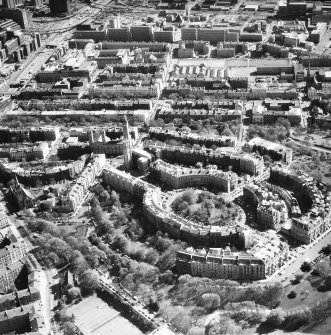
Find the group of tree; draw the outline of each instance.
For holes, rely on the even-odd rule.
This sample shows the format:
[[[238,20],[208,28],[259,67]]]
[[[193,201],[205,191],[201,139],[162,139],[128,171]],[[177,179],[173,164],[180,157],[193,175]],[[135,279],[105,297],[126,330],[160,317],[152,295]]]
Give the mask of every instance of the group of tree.
[[[205,120],[195,120],[191,119],[189,122],[185,122],[181,119],[178,118],[166,120],[169,123],[167,123],[162,119],[151,120],[149,126],[152,127],[159,127],[180,132],[191,133],[216,135],[227,136],[237,136],[241,130],[241,123],[235,120],[231,121],[218,121],[212,117]]]
[[[290,124],[288,120],[279,117],[274,125],[266,126],[262,126],[254,124],[250,125],[249,126],[247,131],[248,139],[251,139],[255,137],[259,137],[267,140],[273,142],[281,142],[287,139],[290,135]]]
[[[68,232],[66,228],[62,227],[61,228],[50,222],[42,219],[38,219],[36,220],[29,220],[27,224],[28,227],[31,231],[40,233],[36,239],[35,237],[35,243],[37,247],[34,251],[38,259],[46,266],[53,266],[60,267],[69,265],[70,270],[79,277],[81,284],[80,286],[83,294],[89,294],[93,291],[98,288],[99,282],[92,272],[88,269],[94,268],[99,266],[101,260],[106,258],[106,252],[92,245],[86,237],[74,237]],[[89,281],[90,278],[94,279]]]
[[[54,318],[60,325],[64,335],[83,335],[79,328],[75,325],[74,320],[75,322],[75,316],[71,313],[70,313],[68,308],[64,303],[60,303],[59,305],[58,303],[58,309],[55,313]]]
[[[220,304],[219,308],[224,309],[228,303],[241,303],[247,301],[254,302],[255,304],[263,306],[267,308],[274,308],[278,306],[280,297],[282,292],[282,286],[277,283],[263,286],[259,285],[252,285],[238,289],[239,283],[222,279],[216,279],[193,277],[189,275],[182,275],[178,280],[176,287],[171,291],[170,296],[175,304],[186,304],[199,305],[204,299],[200,298],[205,294],[217,294],[220,298]]]
[[[231,202],[226,203],[221,197],[217,197],[215,194],[208,192],[198,192],[192,189],[188,189],[176,197],[171,205],[172,210],[177,213],[186,217],[210,224],[217,225],[222,225],[227,224],[234,220],[238,215],[238,208]]]
[[[120,195],[114,191],[106,190],[100,185],[96,185],[93,190],[95,196],[91,202],[91,212],[96,224],[96,233],[91,235],[90,239],[94,245],[98,247],[100,243],[104,243],[112,250],[112,254],[108,259],[111,263],[110,270],[128,290],[142,298],[146,303],[155,298],[155,290],[160,286],[173,285],[175,277],[171,270],[175,264],[177,251],[182,249],[187,245],[179,241],[175,241],[171,239],[165,234],[156,231],[143,220],[142,212],[137,206],[133,207],[128,204],[122,204],[122,194]]]

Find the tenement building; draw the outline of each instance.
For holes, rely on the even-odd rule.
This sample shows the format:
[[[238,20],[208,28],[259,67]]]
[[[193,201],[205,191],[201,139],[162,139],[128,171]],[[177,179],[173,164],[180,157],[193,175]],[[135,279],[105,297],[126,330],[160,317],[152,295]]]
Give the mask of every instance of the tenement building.
[[[293,151],[291,148],[287,148],[286,146],[268,141],[258,137],[251,139],[247,144],[248,148],[259,153],[261,155],[268,155],[275,161],[282,161],[286,164],[291,164],[292,162]]]
[[[278,269],[288,261],[288,247],[286,243],[281,242],[276,236],[272,241],[260,240],[250,249],[246,253],[242,252],[232,252],[228,246],[224,249],[211,248],[207,251],[204,249],[197,249],[189,248],[184,251],[177,252],[176,267],[179,273],[184,274],[188,274],[195,276],[223,279],[228,279],[242,281],[247,281],[260,280],[270,276]]]
[[[195,250],[193,248],[189,248],[185,251],[181,251],[177,252],[176,267],[180,274],[189,274],[193,276],[226,279],[241,281],[245,281],[260,280],[265,278],[265,265],[263,261],[253,255],[239,252],[237,253],[231,252],[230,248],[222,249],[209,249],[208,253],[205,249]]]
[[[326,230],[326,221],[320,216],[316,216],[311,213],[309,216],[305,216],[300,218],[293,219],[291,229],[291,234],[295,239],[300,241],[306,244],[310,244],[311,243]]]
[[[278,195],[271,192],[264,184],[261,185],[251,184],[244,186],[243,191],[244,196],[246,200],[252,201],[253,205],[256,206],[256,213],[257,223],[271,229],[279,230],[281,224],[286,222],[289,216],[287,206],[284,200],[280,199]]]
[[[93,155],[90,163],[85,167],[76,181],[71,188],[67,195],[63,198],[63,202],[72,210],[70,211],[75,211],[80,203],[82,202],[87,191],[94,181],[96,177],[100,175],[104,166],[106,162],[105,155],[103,154]]]

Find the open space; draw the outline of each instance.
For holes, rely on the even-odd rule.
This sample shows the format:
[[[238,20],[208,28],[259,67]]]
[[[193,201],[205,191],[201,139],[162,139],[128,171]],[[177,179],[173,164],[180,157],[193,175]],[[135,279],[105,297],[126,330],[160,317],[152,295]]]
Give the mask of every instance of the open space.
[[[85,331],[89,334],[98,335],[139,335],[143,333],[129,321],[120,314],[120,313],[109,306],[102,300],[96,296],[92,296],[71,307],[70,312],[74,314],[76,318],[76,323],[80,328],[81,330]]]

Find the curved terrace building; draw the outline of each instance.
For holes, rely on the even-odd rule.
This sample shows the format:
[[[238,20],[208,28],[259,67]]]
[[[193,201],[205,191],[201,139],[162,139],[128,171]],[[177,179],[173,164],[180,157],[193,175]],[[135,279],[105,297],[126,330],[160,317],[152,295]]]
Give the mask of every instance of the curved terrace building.
[[[148,220],[158,229],[168,233],[173,238],[189,242],[191,245],[226,248],[229,244],[238,248],[247,247],[249,252],[232,253],[228,250],[212,249],[208,252],[195,252],[192,248],[185,252],[179,252],[177,256],[177,265],[179,273],[187,273],[199,276],[207,276],[215,278],[226,278],[244,281],[257,280],[265,278],[273,273],[288,260],[288,246],[279,240],[278,236],[273,232],[274,236],[270,239],[270,234],[266,236],[258,236],[258,242],[252,245],[245,243],[245,232],[243,228],[235,225],[229,226],[205,226],[201,223],[186,219],[172,212],[169,206],[169,199],[159,188],[129,174],[108,166],[103,171],[103,178],[105,183],[116,189],[124,191],[133,195],[143,203],[143,210]]]
[[[269,176],[268,174],[264,175],[265,174],[263,161],[262,161],[261,157],[245,154],[234,154],[226,152],[218,152],[211,149],[202,148],[198,150],[193,148],[192,149],[184,148],[179,146],[165,145],[159,145],[152,143],[146,143],[145,148],[154,154],[158,158],[166,160],[170,162],[183,163],[183,164],[194,165],[198,162],[200,162],[206,165],[211,164],[215,165],[224,170],[231,170],[239,174],[248,174],[254,176],[259,176],[263,179],[267,179]]]
[[[161,160],[158,160],[151,165],[151,174],[158,180],[176,189],[181,188],[197,186],[211,186],[219,189],[223,192],[229,193],[238,187],[238,175],[230,171],[228,172],[223,172],[216,169],[198,169],[182,167],[167,163]]]
[[[189,220],[173,212],[169,204],[168,196],[162,192],[160,188],[134,177],[129,174],[107,166],[103,171],[103,179],[106,184],[116,189],[127,192],[133,195],[143,203],[143,210],[148,220],[158,229],[167,233],[174,238],[189,242],[193,245],[200,245],[220,247],[224,247],[229,244],[240,247],[245,243],[240,236],[242,228],[235,225],[219,226],[204,225],[200,222]]]
[[[214,145],[221,147],[237,147],[237,138],[234,136],[229,136],[209,135],[193,133],[182,132],[170,130],[168,129],[164,129],[160,127],[150,127],[149,132],[150,138],[154,138],[160,141],[164,141],[168,139],[174,139],[186,143],[204,145],[209,148]]]

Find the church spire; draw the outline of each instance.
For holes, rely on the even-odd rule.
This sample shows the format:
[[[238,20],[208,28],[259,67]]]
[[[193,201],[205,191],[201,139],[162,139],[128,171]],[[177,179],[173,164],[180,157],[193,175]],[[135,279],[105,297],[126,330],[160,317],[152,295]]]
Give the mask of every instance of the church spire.
[[[18,184],[19,186],[19,182],[17,178],[17,174],[15,172],[14,178],[16,187]]]
[[[310,87],[311,79],[311,56],[309,55],[308,71],[307,72],[307,81],[306,83],[307,87]]]
[[[125,170],[130,170],[132,167],[132,144],[131,139],[128,122],[128,121],[125,115],[124,119],[123,132],[124,141],[123,139],[123,148],[124,162],[124,166]]]

